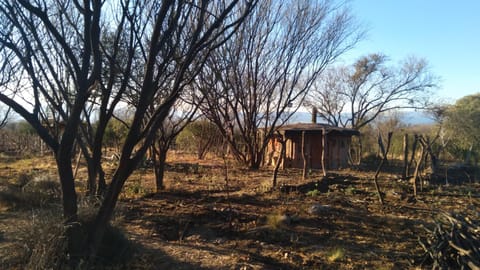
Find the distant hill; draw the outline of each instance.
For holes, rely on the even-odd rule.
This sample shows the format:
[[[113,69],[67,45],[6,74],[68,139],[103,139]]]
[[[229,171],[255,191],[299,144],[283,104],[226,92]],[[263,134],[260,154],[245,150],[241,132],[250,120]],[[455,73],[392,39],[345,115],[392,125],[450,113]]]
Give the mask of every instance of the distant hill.
[[[419,112],[411,111],[409,112],[403,112],[401,118],[404,123],[413,125],[424,124],[433,124],[434,120],[428,114],[424,112]]]
[[[400,117],[401,117],[402,122],[408,125],[416,125],[433,124],[434,120],[430,116],[424,112],[418,111],[409,111],[405,112],[402,112]],[[293,115],[293,116],[289,121],[289,123],[306,123],[311,122],[311,113],[309,112],[299,111]],[[322,123],[322,119],[318,117],[317,122]]]

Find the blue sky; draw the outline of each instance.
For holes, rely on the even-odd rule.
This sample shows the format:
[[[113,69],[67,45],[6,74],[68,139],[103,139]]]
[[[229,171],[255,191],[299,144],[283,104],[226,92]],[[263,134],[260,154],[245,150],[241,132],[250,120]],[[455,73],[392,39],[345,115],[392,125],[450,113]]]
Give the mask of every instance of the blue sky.
[[[437,97],[446,102],[453,102],[463,96],[480,92],[480,1],[474,0],[461,0],[457,1],[443,0],[353,0],[349,3],[357,20],[367,28],[367,37],[344,57],[350,61],[366,54],[378,52],[386,55],[392,60],[391,64],[396,63],[408,56],[415,56],[424,58],[428,61],[431,72],[441,78],[440,86]]]

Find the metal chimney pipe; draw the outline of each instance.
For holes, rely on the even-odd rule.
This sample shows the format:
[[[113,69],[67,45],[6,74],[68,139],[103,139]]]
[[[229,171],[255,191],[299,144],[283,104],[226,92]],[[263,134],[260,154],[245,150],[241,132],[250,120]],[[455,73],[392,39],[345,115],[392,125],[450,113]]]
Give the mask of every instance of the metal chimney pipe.
[[[317,123],[317,109],[316,107],[312,107],[312,109],[311,122],[315,124]]]

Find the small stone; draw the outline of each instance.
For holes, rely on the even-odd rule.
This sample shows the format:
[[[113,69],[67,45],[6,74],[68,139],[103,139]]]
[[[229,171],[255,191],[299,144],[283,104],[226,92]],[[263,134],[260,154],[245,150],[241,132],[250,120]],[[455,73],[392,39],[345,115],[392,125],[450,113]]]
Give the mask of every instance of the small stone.
[[[331,206],[329,205],[313,204],[308,210],[309,213],[315,215],[319,215],[328,211],[331,209]]]

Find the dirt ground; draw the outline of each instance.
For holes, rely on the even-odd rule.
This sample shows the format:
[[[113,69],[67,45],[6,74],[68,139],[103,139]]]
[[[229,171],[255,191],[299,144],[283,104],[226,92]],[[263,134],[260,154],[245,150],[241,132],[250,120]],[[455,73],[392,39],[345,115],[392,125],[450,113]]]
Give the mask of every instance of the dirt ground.
[[[137,247],[132,259],[125,265],[125,269],[414,269],[429,268],[420,264],[424,253],[417,240],[427,234],[425,228],[431,228],[439,211],[453,211],[479,218],[480,197],[478,184],[472,183],[457,185],[427,185],[415,199],[411,184],[387,173],[382,173],[379,184],[385,198],[385,205],[380,205],[372,180],[373,172],[357,170],[332,171],[324,178],[319,171],[313,171],[305,181],[301,180],[301,170],[285,170],[280,173],[279,188],[273,192],[270,188],[272,170],[248,171],[217,159],[195,160],[188,156],[177,154],[168,160],[165,191],[154,195],[154,181],[150,168],[139,169],[129,180],[121,197],[116,222]],[[32,210],[13,210],[6,205],[2,206],[0,214],[0,250],[10,250],[16,245],[21,245],[15,237],[15,231],[24,224],[32,223]],[[0,187],[12,182],[21,172],[19,168],[26,166],[37,173],[52,170],[54,164],[44,165],[38,161],[21,165],[14,162],[0,164]],[[14,265],[12,256],[0,251],[1,261]],[[78,175],[85,172],[83,167]],[[78,182],[80,191],[83,185]]]

